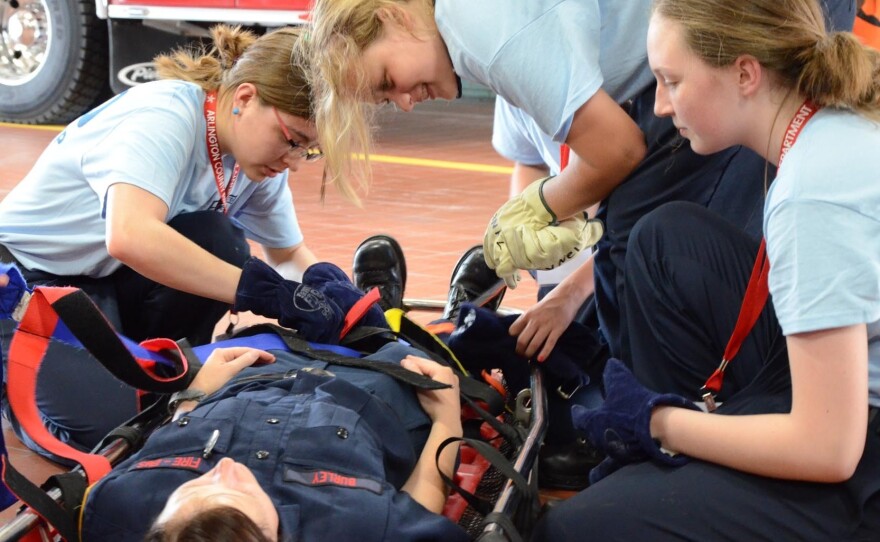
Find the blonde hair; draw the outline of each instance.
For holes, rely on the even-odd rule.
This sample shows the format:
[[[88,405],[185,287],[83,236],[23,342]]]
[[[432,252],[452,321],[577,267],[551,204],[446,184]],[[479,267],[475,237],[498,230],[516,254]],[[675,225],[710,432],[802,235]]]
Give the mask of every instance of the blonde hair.
[[[785,87],[794,89],[817,105],[850,109],[873,119],[880,120],[880,53],[864,46],[849,32],[827,33],[821,8],[815,0],[654,0],[653,12],[682,26],[687,45],[709,65],[717,67],[729,66],[742,54],[754,56],[761,65],[774,72]]]
[[[298,28],[284,27],[260,36],[239,26],[215,25],[211,30],[213,44],[209,47],[183,48],[170,53],[157,56],[154,60],[160,78],[184,80],[198,85],[207,92],[217,90],[221,100],[243,83],[251,83],[256,87],[258,96],[262,102],[279,110],[311,121],[315,121],[315,113],[312,103],[312,91],[308,75],[308,59],[299,55],[304,50],[296,45],[302,38],[304,31]],[[355,191],[344,180],[336,186],[345,197],[357,204],[358,198]],[[319,130],[322,140],[325,133]],[[322,199],[324,190],[322,183]]]
[[[377,106],[373,102],[372,91],[367,75],[362,68],[362,52],[382,35],[383,25],[380,13],[397,22],[402,21],[402,5],[409,3],[420,3],[420,8],[433,19],[433,2],[429,0],[316,0],[311,11],[309,38],[300,42],[300,57],[309,59],[316,123],[319,133],[324,134],[322,145],[327,163],[325,172],[332,182],[350,182],[354,180],[366,188],[371,178],[369,155],[372,148]]]

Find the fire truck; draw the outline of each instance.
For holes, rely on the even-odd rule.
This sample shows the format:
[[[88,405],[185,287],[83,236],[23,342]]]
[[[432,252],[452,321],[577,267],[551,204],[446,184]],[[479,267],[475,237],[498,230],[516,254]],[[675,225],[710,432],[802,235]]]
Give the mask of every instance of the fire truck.
[[[65,124],[93,106],[128,87],[155,79],[155,73],[151,61],[156,54],[209,37],[208,28],[217,23],[239,24],[260,32],[281,26],[305,24],[310,0],[0,0],[0,121],[35,124]]]

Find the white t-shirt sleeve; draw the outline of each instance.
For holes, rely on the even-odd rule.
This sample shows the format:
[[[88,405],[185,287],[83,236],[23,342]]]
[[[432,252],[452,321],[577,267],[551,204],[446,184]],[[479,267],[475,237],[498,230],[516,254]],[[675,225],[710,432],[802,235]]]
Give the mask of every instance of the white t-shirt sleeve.
[[[880,233],[876,219],[825,201],[789,199],[777,207],[768,219],[768,254],[771,264],[769,284],[778,319],[786,335],[876,321],[880,318],[880,259],[866,257],[866,249],[880,250],[877,238],[867,239],[864,232]]]
[[[540,152],[533,143],[524,127],[520,124],[513,108],[499,96],[495,103],[492,142],[494,149],[502,156],[512,161],[532,166],[543,165],[544,160]]]

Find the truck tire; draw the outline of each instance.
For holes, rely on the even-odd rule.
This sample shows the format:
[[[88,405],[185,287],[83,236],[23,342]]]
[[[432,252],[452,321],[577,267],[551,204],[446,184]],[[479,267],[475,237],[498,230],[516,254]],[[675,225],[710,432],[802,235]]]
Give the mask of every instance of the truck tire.
[[[109,95],[108,74],[108,43],[106,22],[96,18],[94,0],[0,0],[0,121],[34,124],[66,124]]]

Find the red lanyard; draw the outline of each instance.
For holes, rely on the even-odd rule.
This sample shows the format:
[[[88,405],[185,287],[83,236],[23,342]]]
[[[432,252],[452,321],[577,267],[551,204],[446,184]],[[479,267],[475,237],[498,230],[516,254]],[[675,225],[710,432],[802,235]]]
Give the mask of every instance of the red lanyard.
[[[743,341],[753,328],[765,305],[769,294],[768,279],[770,264],[766,254],[765,240],[762,239],[736,324],[724,352],[721,363],[699,391],[710,413],[716,409],[715,397],[721,390],[725,370],[730,362],[737,354]],[[779,156],[778,167],[781,167],[784,158],[799,136],[803,127],[818,110],[819,108],[806,100],[793,117],[784,135]]]
[[[204,114],[206,121],[206,144],[208,154],[224,214],[228,213],[227,199],[238,178],[240,167],[236,161],[229,183],[224,186],[225,176],[216,128],[216,109],[217,95],[216,91],[211,91],[206,94],[204,105]]]

